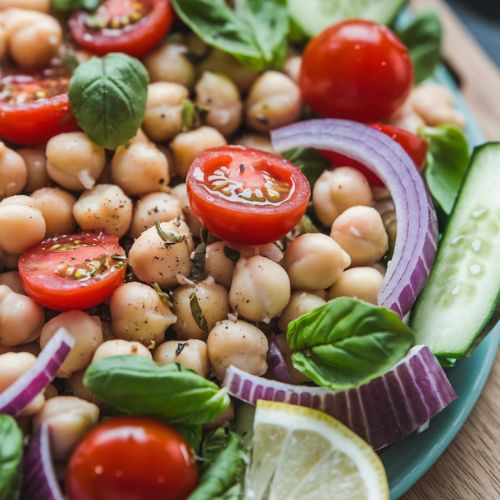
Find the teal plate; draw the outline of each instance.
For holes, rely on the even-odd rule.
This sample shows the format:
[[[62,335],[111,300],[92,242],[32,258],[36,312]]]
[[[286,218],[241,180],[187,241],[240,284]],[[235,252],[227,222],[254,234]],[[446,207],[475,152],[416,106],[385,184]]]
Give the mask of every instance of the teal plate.
[[[458,362],[454,368],[447,369],[447,374],[457,394],[457,399],[448,407],[431,421],[429,427],[426,431],[411,436],[403,441],[392,446],[380,454],[389,478],[391,500],[396,500],[415,484],[437,460],[442,454],[464,424],[480,395],[493,365],[500,342],[500,323],[499,323],[478,346],[471,357]],[[461,98],[455,83],[447,71],[443,68],[438,68],[435,79],[440,83],[445,85],[453,91],[456,97],[456,107],[462,111],[466,117],[467,123],[466,133],[472,145],[476,145],[484,141],[484,137],[471,114],[466,108]]]

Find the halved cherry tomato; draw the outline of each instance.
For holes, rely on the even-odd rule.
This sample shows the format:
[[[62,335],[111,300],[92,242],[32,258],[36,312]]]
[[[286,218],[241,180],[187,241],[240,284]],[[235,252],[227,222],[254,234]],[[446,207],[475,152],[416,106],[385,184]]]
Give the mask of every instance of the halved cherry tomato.
[[[136,417],[117,417],[100,424],[84,437],[72,455],[66,473],[66,488],[68,500],[185,500],[196,487],[198,482],[198,472],[194,458],[187,442],[182,436],[169,426],[153,419]]]
[[[423,138],[405,130],[386,124],[370,124],[370,126],[382,132],[390,137],[399,144],[407,153],[413,161],[418,170],[422,171],[424,167],[428,148],[428,142]],[[380,178],[370,170],[360,163],[344,155],[329,151],[321,151],[321,154],[324,156],[336,166],[350,166],[356,168],[364,174],[370,184],[382,187],[385,185]]]
[[[27,294],[40,304],[53,310],[85,309],[98,305],[110,297],[114,290],[125,280],[126,260],[125,254],[116,237],[102,233],[80,233],[49,238],[32,247],[20,256],[18,267],[21,281]]]
[[[92,13],[82,10],[73,14],[69,21],[69,27],[74,38],[80,46],[98,55],[104,55],[110,52],[123,52],[136,57],[141,57],[145,55],[158,45],[170,30],[173,18],[173,13],[168,0],[106,0]]]
[[[186,182],[191,209],[208,230],[220,238],[243,244],[264,244],[281,238],[298,223],[306,210],[310,194],[309,182],[298,167],[285,159],[265,152],[240,146],[226,146],[207,150],[196,157],[189,170]]]
[[[70,75],[61,68],[50,68],[38,73],[5,73],[0,80],[0,138],[22,145],[37,145],[45,143],[52,137],[60,133],[77,130],[78,126],[70,110],[68,94]]]
[[[369,21],[359,20],[347,20],[327,28],[311,41],[306,48],[303,56],[300,77],[300,84],[304,100],[320,117],[330,117],[343,118],[366,122],[386,120],[402,105],[411,90],[414,75],[412,63],[407,50],[392,31],[386,27]]]

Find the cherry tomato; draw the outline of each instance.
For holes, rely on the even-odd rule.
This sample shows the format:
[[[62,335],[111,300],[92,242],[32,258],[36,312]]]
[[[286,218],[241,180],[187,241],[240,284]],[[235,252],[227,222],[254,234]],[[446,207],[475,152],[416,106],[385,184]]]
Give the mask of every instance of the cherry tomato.
[[[70,110],[68,92],[70,76],[65,70],[52,68],[38,73],[5,73],[0,80],[0,138],[22,145],[36,145],[44,143],[57,134],[79,129]]]
[[[69,21],[69,27],[74,38],[80,46],[98,55],[104,55],[110,52],[123,52],[136,57],[141,57],[145,55],[158,45],[170,30],[173,18],[173,13],[168,0],[106,0],[92,13],[82,10],[73,13]]]
[[[413,82],[413,67],[407,49],[387,27],[369,21],[359,20],[348,20],[332,26],[323,31],[308,44],[303,55],[300,79],[300,85],[304,99],[314,111],[322,117],[344,118],[360,121],[382,121],[387,119],[403,104],[411,89]]]
[[[283,158],[261,151],[240,146],[225,146],[207,150],[199,155],[191,165],[186,180],[190,206],[194,213],[208,230],[220,238],[243,244],[264,244],[281,238],[298,223],[306,210],[310,194],[309,182],[298,167]]]
[[[185,500],[198,484],[198,473],[196,463],[186,440],[171,427],[154,419],[138,417],[117,417],[100,424],[84,437],[74,452],[70,459],[66,474],[66,487],[68,500]]]
[[[424,167],[428,148],[428,144],[426,140],[421,137],[402,129],[386,124],[370,124],[370,126],[382,132],[390,137],[398,143],[407,153],[413,161],[418,170],[422,171]],[[344,155],[329,151],[321,151],[322,155],[324,156],[336,166],[350,166],[356,168],[364,174],[370,184],[382,187],[385,185],[380,178],[365,166],[358,162]]]
[[[98,305],[110,297],[114,290],[125,280],[126,260],[125,254],[116,237],[102,233],[80,233],[75,234],[52,237],[30,248],[20,256],[18,267],[21,281],[27,294],[40,304],[53,310],[85,309]]]

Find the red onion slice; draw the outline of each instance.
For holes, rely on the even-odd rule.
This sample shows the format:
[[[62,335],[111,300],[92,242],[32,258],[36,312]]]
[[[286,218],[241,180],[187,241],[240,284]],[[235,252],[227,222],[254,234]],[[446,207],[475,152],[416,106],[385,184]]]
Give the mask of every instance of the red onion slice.
[[[64,500],[57,481],[51,456],[49,430],[47,424],[42,424],[36,432],[31,437],[26,452],[24,460],[24,470],[22,492],[21,496],[22,500]]]
[[[331,119],[303,121],[271,132],[273,147],[276,151],[281,152],[300,147],[335,151],[358,161],[378,175],[388,188],[394,201],[397,217],[397,234],[393,256],[388,266],[383,285],[378,295],[378,303],[393,310],[402,316],[408,313],[427,279],[435,256],[438,236],[436,214],[424,182],[407,153],[393,140],[381,132],[365,125],[347,120]]]
[[[344,391],[333,391],[320,387],[291,385],[252,375],[233,366],[229,366],[223,383],[229,389],[229,394],[245,402],[255,405],[258,399],[289,403],[318,409],[338,419],[372,445],[376,450],[401,440],[413,432],[418,430],[457,397],[438,361],[427,346],[415,346],[409,351],[408,355],[384,375],[361,386]]]
[[[267,355],[268,371],[266,375],[275,380],[282,382],[288,383],[292,382],[289,370],[284,357],[276,342],[276,334],[272,333],[269,337],[269,347]]]
[[[53,336],[39,355],[36,361],[27,372],[26,372],[4,391],[0,395],[0,413],[5,413],[16,416],[39,394],[52,382],[55,377],[57,372],[69,353],[74,344],[74,340],[65,329],[60,328]]]

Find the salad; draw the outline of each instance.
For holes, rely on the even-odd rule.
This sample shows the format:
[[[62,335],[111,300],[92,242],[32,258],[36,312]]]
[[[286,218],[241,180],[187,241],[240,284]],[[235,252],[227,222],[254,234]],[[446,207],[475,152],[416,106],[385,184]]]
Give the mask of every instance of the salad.
[[[467,356],[498,319],[500,288],[500,143],[487,143],[471,151],[464,132],[465,119],[454,107],[452,93],[431,79],[440,58],[441,24],[433,11],[424,11],[407,20],[399,16],[405,0],[358,1],[234,0],[0,0],[0,500],[149,500],[389,498],[387,479],[377,452],[426,427],[456,396],[444,370]]]

